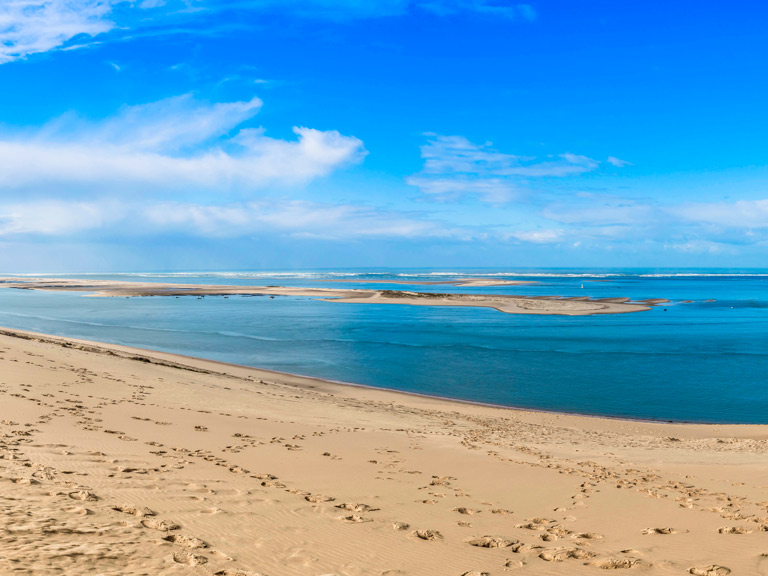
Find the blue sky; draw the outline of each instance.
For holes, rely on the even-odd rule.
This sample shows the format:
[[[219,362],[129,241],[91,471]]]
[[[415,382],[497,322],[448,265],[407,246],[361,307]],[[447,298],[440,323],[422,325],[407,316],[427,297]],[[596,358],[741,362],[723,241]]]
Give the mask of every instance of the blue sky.
[[[748,1],[732,8],[716,2],[511,2],[499,0],[134,0],[4,0],[0,5],[0,266],[5,272],[350,267],[701,266],[764,267],[768,244],[768,73],[765,3]]]

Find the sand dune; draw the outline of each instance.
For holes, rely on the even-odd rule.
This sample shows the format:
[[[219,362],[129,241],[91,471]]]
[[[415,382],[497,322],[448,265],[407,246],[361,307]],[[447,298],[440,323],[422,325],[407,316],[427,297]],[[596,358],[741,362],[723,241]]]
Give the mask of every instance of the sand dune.
[[[631,574],[676,575],[768,574],[768,427],[680,425],[615,420],[492,408],[337,384],[175,356],[3,330],[0,345],[0,574],[109,574],[457,576],[518,573],[537,575],[599,574],[610,568]]]

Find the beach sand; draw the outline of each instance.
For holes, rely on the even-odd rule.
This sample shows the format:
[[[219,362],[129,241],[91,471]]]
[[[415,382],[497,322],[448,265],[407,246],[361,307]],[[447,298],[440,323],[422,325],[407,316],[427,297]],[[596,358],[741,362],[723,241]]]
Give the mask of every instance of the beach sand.
[[[493,576],[505,574],[558,575],[600,574],[611,568],[627,574],[768,575],[768,426],[687,425],[628,421],[495,408],[344,385],[182,357],[3,330],[0,343],[0,574],[47,575],[344,575]]]

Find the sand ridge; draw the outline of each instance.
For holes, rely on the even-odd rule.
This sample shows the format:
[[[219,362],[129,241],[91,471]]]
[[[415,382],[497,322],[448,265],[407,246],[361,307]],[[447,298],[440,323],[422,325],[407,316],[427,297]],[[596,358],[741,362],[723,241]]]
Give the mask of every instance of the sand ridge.
[[[121,347],[4,330],[0,343],[0,574],[374,575],[498,575],[521,570],[527,574],[599,574],[607,568],[646,574],[768,574],[767,427],[659,424],[500,409],[404,395]]]

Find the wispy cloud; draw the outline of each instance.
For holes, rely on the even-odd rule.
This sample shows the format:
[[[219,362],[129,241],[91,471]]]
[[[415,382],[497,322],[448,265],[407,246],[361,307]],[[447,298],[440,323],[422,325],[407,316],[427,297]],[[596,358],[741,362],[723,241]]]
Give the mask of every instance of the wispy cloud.
[[[116,1],[109,0],[3,0],[0,4],[0,65],[32,54],[45,52],[63,45],[68,41],[80,36],[92,37],[108,31],[114,27],[114,23],[108,17]]]
[[[560,226],[561,237],[610,246],[638,243],[652,243],[669,250],[711,252],[717,247],[723,249],[728,246],[761,245],[768,243],[768,199],[729,202],[675,203],[663,203],[649,199],[633,199],[587,194],[573,196],[570,200],[553,203],[541,210],[539,216],[556,226]]]
[[[241,102],[205,103],[186,95],[143,105],[124,107],[117,115],[100,122],[87,122],[70,115],[57,119],[32,134],[0,135],[0,182],[6,190],[19,189],[40,194],[56,190],[58,194],[94,191],[102,193],[163,194],[201,190],[220,195],[232,190],[247,194],[251,190],[269,185],[302,185],[347,164],[361,161],[365,154],[361,140],[332,131],[321,131],[304,127],[294,127],[295,140],[270,139],[261,128],[242,128],[241,124],[253,118],[262,105],[258,98]]]
[[[142,0],[1,0],[0,5],[0,64],[57,49],[80,47],[90,44],[95,37],[117,29],[130,37],[146,24],[166,20],[205,23],[206,13],[238,10],[258,13],[267,11],[289,17],[338,20],[400,16],[415,10],[429,11],[441,15],[476,13],[527,21],[535,20],[537,14],[529,4],[501,4],[492,0],[432,0],[428,2],[411,0]],[[161,33],[155,29],[153,33],[167,34],[191,31],[167,25]]]
[[[496,0],[217,0],[200,4],[211,10],[248,9],[256,11],[269,10],[287,15],[313,18],[352,19],[397,16],[416,10],[429,12],[443,16],[449,16],[465,13],[474,13],[517,20],[532,21],[536,19],[537,15],[533,7],[526,3],[509,3]]]
[[[183,231],[195,230],[204,235],[225,236],[236,236],[274,231],[297,237],[311,237],[340,240],[352,238],[404,238],[444,235],[441,227],[416,215],[347,204],[337,205],[303,201],[284,201],[272,202],[262,201],[218,206],[203,206],[179,203],[169,204],[159,204],[144,211],[146,221],[159,229]]]
[[[549,220],[562,224],[576,224],[582,226],[624,226],[654,224],[666,219],[664,211],[656,203],[649,203],[647,199],[641,200],[630,199],[611,196],[582,193],[572,196],[567,200],[552,202],[542,210],[542,215]]]
[[[683,220],[727,228],[744,229],[768,229],[768,198],[759,200],[743,200],[732,202],[687,203],[671,208],[670,212]]]
[[[530,4],[499,2],[496,0],[434,0],[423,2],[414,2],[414,5],[420,8],[432,11],[436,13],[446,15],[464,12],[474,12],[513,19],[521,19],[529,21],[535,20],[537,16],[536,12]]]
[[[544,178],[558,178],[581,174],[595,170],[599,166],[598,162],[586,156],[568,153],[541,158],[503,153],[494,149],[490,143],[476,144],[461,136],[448,136],[428,134],[429,142],[420,148],[424,164],[420,172],[406,179],[409,184],[419,187],[424,194],[441,199],[450,199],[472,194],[485,202],[502,203],[519,198],[533,181]]]
[[[619,167],[623,167],[630,166],[634,165],[632,163],[615,157],[614,156],[610,156],[607,158],[607,162],[614,166]]]
[[[93,38],[111,31],[119,31],[128,38],[137,33],[147,24],[151,25],[153,34],[191,33],[193,29],[165,26],[161,32],[153,26],[160,20],[184,22],[194,26],[205,22],[206,14],[217,12],[240,11],[277,14],[288,17],[338,21],[399,16],[415,11],[429,12],[444,16],[472,13],[523,21],[533,21],[538,17],[533,7],[526,3],[506,4],[491,0],[201,0],[1,0],[0,5],[0,64],[57,49],[68,49],[86,46],[93,42]]]
[[[594,250],[635,249],[639,246],[680,253],[699,252],[704,253],[731,252],[738,246],[763,246],[768,244],[768,201],[659,206],[654,204],[637,204],[630,207],[636,212],[611,212],[593,204],[562,206],[560,214],[537,225],[521,223],[515,226],[472,226],[440,220],[428,212],[412,212],[350,203],[338,204],[311,201],[262,198],[251,201],[197,203],[186,201],[129,198],[125,199],[64,200],[50,199],[0,202],[0,239],[79,238],[98,240],[165,238],[241,239],[270,241],[281,238],[335,241],[421,240],[451,241],[477,245],[559,245]],[[740,218],[747,211],[756,215],[747,221]],[[571,215],[562,215],[570,208]]]
[[[161,236],[219,238],[253,238],[276,234],[286,237],[337,240],[380,238],[446,237],[459,233],[440,223],[424,219],[420,215],[348,204],[338,205],[292,200],[266,200],[217,204],[202,204],[162,201],[134,202],[122,200],[69,201],[42,200],[20,203],[0,204],[0,237],[52,237],[94,235],[103,237],[128,236]]]
[[[527,243],[540,244],[550,244],[562,241],[564,236],[564,231],[559,229],[537,229],[535,230],[524,230],[511,232],[506,235],[507,239],[516,239]]]

